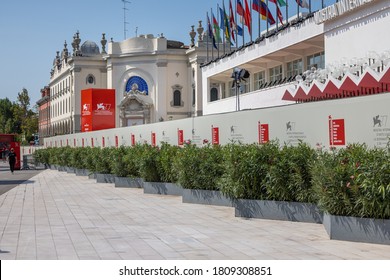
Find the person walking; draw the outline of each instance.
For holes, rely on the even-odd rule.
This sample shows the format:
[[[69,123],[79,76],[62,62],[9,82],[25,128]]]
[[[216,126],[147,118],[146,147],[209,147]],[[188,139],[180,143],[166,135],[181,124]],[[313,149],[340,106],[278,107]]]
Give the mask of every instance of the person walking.
[[[12,147],[8,155],[8,159],[10,167],[11,173],[13,173],[14,172],[15,164],[17,160],[17,158],[13,148]]]

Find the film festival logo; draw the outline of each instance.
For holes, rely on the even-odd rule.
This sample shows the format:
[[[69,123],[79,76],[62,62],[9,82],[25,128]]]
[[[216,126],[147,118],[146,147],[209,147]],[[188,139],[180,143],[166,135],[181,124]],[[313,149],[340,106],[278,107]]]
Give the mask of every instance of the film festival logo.
[[[97,105],[97,111],[109,111],[111,107],[111,104],[99,103]]]
[[[383,115],[383,116],[378,115],[374,117],[373,118],[373,125],[374,129],[376,126],[377,128],[380,127],[386,127],[387,123],[388,116],[387,115]]]
[[[83,107],[83,111],[90,111],[90,104],[84,104]]]
[[[290,132],[295,130],[295,122],[292,122],[290,121],[286,123],[286,131],[290,131]]]

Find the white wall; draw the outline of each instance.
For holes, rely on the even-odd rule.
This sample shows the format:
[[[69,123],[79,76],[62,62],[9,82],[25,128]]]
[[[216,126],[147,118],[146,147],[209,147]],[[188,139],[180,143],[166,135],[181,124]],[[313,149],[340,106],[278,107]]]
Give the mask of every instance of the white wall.
[[[191,139],[194,144],[203,145],[203,139],[212,140],[212,126],[219,127],[221,144],[226,144],[232,141],[239,141],[243,143],[258,143],[258,123],[269,124],[270,139],[279,139],[280,143],[296,144],[299,139],[315,147],[319,143],[326,147],[330,147],[329,130],[329,115],[334,119],[344,119],[345,125],[346,144],[351,143],[366,143],[370,146],[385,147],[390,134],[390,93],[382,94],[309,103],[295,104],[293,105],[244,111],[184,119],[175,121],[168,121],[147,125],[68,135],[54,137],[45,139],[45,146],[55,146],[66,145],[66,140],[72,147],[76,138],[76,146],[81,146],[83,137],[86,145],[90,145],[93,137],[95,146],[100,146],[104,136],[106,146],[115,146],[115,135],[119,140],[119,145],[131,145],[131,135],[134,134],[138,143],[151,143],[151,132],[156,133],[156,143],[167,142],[174,145],[178,145],[178,129],[184,130],[184,139]],[[381,126],[375,125],[373,119],[378,116],[381,121]],[[291,124],[291,130],[287,130],[287,123]]]

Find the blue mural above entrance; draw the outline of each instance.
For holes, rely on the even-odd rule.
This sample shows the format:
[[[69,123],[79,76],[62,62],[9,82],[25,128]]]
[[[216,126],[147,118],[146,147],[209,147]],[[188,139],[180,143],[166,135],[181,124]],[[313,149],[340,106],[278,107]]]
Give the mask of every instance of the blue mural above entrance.
[[[148,86],[145,80],[142,78],[138,76],[133,76],[129,78],[126,85],[126,92],[138,91],[143,94],[148,95]]]

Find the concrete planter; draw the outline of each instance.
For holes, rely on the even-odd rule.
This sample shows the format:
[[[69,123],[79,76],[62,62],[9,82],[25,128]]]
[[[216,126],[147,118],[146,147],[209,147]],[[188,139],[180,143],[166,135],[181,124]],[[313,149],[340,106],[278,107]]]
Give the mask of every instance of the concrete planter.
[[[75,169],[75,172],[76,176],[87,176],[89,175],[89,171],[85,169]]]
[[[58,170],[57,165],[52,165],[54,164],[50,165],[50,169],[53,170],[57,170],[57,168]]]
[[[67,171],[67,167],[63,166],[57,166],[57,170],[61,172],[66,172]]]
[[[96,174],[98,173],[89,173],[88,176],[89,179],[96,179]]]
[[[114,179],[115,187],[122,188],[142,188],[142,179],[140,178],[121,177],[115,177]]]
[[[71,167],[66,167],[66,172],[69,173],[75,173],[75,168]]]
[[[323,219],[323,214],[318,209],[316,205],[308,203],[273,201],[253,200],[237,199],[235,206],[235,216],[238,217],[255,218],[276,220],[291,221],[299,222],[316,223],[322,223]]]
[[[169,195],[182,196],[183,192],[183,188],[182,187],[178,185],[173,183],[157,182],[143,182],[144,193],[146,194],[150,194]]]
[[[324,214],[324,219],[323,224],[330,238],[331,239],[349,241],[370,243],[381,244],[385,244],[390,245],[390,220],[382,220],[378,219],[362,218],[342,216],[337,216],[326,214]]]
[[[106,174],[96,173],[96,179],[97,183],[115,183],[115,176],[112,174]]]
[[[235,200],[231,198],[226,196],[219,191],[204,190],[194,189],[183,189],[183,197],[182,202],[185,203],[202,204],[209,205],[224,206],[233,207],[235,204]]]

